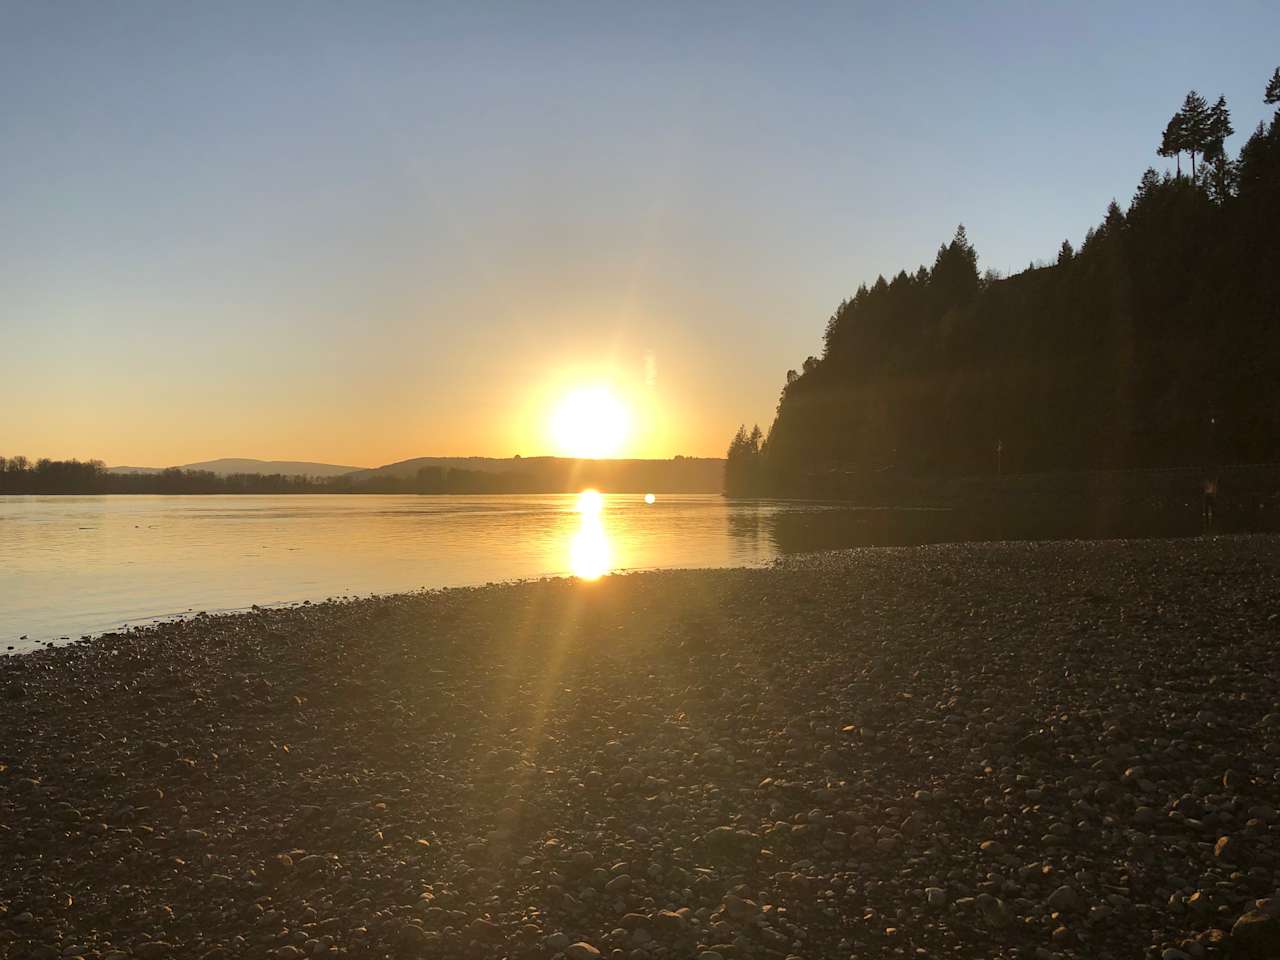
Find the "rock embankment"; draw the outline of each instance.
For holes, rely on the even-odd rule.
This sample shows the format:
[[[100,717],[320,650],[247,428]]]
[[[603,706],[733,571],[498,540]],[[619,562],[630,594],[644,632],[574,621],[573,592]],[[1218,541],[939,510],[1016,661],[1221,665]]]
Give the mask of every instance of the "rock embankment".
[[[1275,957],[1280,946],[1280,781],[1280,539],[1253,537],[1194,541],[963,545],[820,555],[762,570],[648,573],[588,583],[553,581],[203,618],[0,660],[0,958],[537,958],[654,960],[867,957]]]

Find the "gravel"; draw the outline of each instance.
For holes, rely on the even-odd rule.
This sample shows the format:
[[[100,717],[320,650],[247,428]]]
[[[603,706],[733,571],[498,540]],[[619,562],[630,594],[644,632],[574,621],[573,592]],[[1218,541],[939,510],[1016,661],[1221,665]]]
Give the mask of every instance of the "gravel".
[[[1280,929],[1280,538],[1259,536],[1170,541],[950,545],[806,555],[763,570],[652,572],[585,582],[554,580],[198,618],[0,659],[0,958],[330,958],[811,959],[834,957],[1275,957]]]

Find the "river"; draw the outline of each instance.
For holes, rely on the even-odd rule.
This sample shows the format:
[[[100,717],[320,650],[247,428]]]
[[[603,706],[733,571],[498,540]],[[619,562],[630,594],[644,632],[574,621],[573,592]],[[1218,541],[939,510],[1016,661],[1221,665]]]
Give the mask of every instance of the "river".
[[[0,496],[0,654],[173,616],[303,601],[548,576],[575,575],[590,579],[609,572],[662,567],[721,567],[764,563],[783,553],[769,522],[782,512],[812,514],[827,509],[819,505],[728,501],[718,495],[662,495],[650,504],[640,495],[606,495],[583,506],[578,495],[468,496],[241,495],[237,496]]]

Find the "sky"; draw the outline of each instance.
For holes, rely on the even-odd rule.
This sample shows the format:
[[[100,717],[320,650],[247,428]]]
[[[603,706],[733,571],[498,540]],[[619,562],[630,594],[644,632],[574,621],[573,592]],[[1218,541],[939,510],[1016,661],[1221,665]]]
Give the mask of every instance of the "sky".
[[[1126,203],[1146,166],[1167,167],[1153,150],[1187,90],[1228,97],[1236,130],[1232,151],[1267,112],[1260,93],[1280,58],[1280,3],[686,3],[94,2],[0,2],[0,455],[99,458],[110,464],[162,465],[229,456],[374,465],[421,455],[532,455],[558,452],[550,421],[564,394],[608,388],[629,413],[629,456],[721,455],[738,423],[769,425],[786,372],[819,351],[826,317],[863,282],[928,262],[963,221],[983,267],[1011,273],[1081,238],[1114,197]]]

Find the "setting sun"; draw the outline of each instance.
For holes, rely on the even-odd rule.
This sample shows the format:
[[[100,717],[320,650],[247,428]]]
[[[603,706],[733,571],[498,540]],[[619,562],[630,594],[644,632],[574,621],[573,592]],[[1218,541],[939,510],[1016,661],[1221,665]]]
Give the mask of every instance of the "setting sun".
[[[620,455],[631,431],[631,416],[625,405],[606,387],[590,387],[573,390],[562,398],[552,414],[550,422],[550,432],[560,454],[580,458],[602,458]]]

